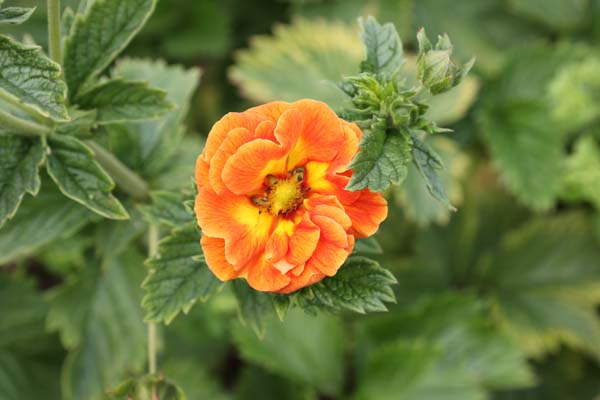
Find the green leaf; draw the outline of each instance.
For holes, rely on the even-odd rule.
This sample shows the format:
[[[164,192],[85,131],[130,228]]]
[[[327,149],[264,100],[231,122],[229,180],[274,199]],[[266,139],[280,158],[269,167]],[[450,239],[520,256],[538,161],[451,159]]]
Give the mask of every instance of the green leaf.
[[[512,389],[530,386],[534,383],[534,376],[527,362],[527,356],[517,344],[490,322],[489,313],[486,302],[472,295],[447,292],[426,297],[411,307],[406,307],[394,313],[383,314],[367,322],[364,334],[365,342],[358,345],[362,349],[377,348],[382,345],[399,341],[427,343],[430,347],[439,349],[438,367],[443,375],[449,369],[460,374],[461,379],[468,380],[481,389]]]
[[[559,122],[572,130],[580,129],[600,118],[600,97],[598,93],[600,89],[600,79],[597,72],[600,67],[600,58],[596,56],[590,56],[581,61],[565,65],[549,84],[548,89],[549,100],[552,116]]]
[[[96,126],[96,110],[88,111],[72,110],[71,115],[72,119],[70,121],[58,124],[55,129],[56,134],[72,136],[82,139],[93,137],[92,129]]]
[[[579,28],[589,16],[591,6],[589,0],[509,0],[508,3],[515,13],[522,15],[557,30],[573,30]]]
[[[407,165],[411,158],[411,148],[408,140],[399,134],[388,132],[380,124],[374,125],[371,129],[365,130],[360,145],[361,150],[350,163],[349,168],[353,170],[353,174],[346,188],[347,190],[354,191],[367,188],[375,192],[381,192],[385,190],[392,184],[399,184],[405,179],[407,172]]]
[[[0,397],[4,400],[15,400],[49,398],[60,398],[60,392],[57,384],[58,378],[57,370],[60,368],[60,365],[36,358],[27,358],[15,353],[11,350],[5,349],[0,349]]]
[[[361,65],[361,70],[378,74],[388,79],[399,72],[404,63],[402,43],[393,24],[389,23],[380,25],[374,17],[369,17],[365,20],[361,18],[359,21],[362,29],[361,37],[366,51],[366,58]]]
[[[482,260],[483,280],[486,290],[494,303],[494,314],[505,330],[517,339],[519,343],[535,355],[550,349],[554,349],[562,342],[586,349],[600,358],[600,323],[597,318],[596,307],[600,300],[600,250],[585,216],[576,214],[567,214],[551,218],[535,220],[506,236],[498,250],[490,258]]]
[[[258,338],[253,332],[238,325],[232,331],[234,340],[238,347],[244,359],[258,364],[271,371],[295,381],[313,386],[323,393],[332,396],[339,394],[342,388],[344,372],[343,365],[344,356],[343,347],[344,334],[339,321],[331,317],[323,315],[316,317],[309,316],[298,310],[290,310],[284,324],[280,322],[274,316],[266,320],[267,326],[266,333],[263,339]]]
[[[186,314],[197,300],[205,301],[221,286],[221,282],[216,278],[205,263],[200,244],[200,234],[195,221],[180,228],[174,229],[169,236],[160,241],[157,257],[146,261],[151,270],[142,285],[145,290],[145,294],[142,304],[146,311],[145,321],[163,321],[169,324],[181,310]]]
[[[40,293],[36,291],[33,282],[8,278],[4,275],[0,280],[0,302],[3,306],[3,314],[0,320],[0,352],[4,349],[17,352],[22,355],[36,353],[44,349],[48,343],[47,334],[44,328],[44,321],[46,317],[47,306]]]
[[[235,400],[252,400],[256,399],[267,400],[279,400],[283,399],[290,400],[317,400],[318,396],[314,389],[302,383],[292,382],[289,380],[265,371],[257,367],[245,367],[241,372],[240,376],[236,382],[235,393]]]
[[[164,191],[158,191],[149,193],[152,200],[152,205],[142,205],[138,207],[141,212],[147,221],[152,224],[167,226],[173,228],[183,225],[194,220],[194,217],[188,213],[183,203],[184,199],[180,194]]]
[[[478,117],[482,135],[490,147],[494,163],[497,167],[503,181],[522,203],[539,210],[547,209],[553,205],[560,186],[560,178],[563,167],[563,160],[562,151],[565,139],[555,124],[548,123],[547,112],[544,106],[538,103],[526,102],[518,104],[489,104],[480,110]]]
[[[47,139],[50,150],[47,156],[47,165],[48,173],[56,183],[64,195],[82,204],[93,211],[107,218],[116,219],[126,219],[130,217],[124,208],[111,192],[115,185],[111,178],[94,159],[93,152],[80,141],[74,137],[59,135],[54,135]]]
[[[43,187],[36,198],[26,198],[22,203],[16,216],[5,224],[0,231],[0,265],[33,253],[43,246],[61,237],[65,237],[74,233],[91,220],[93,214],[78,204],[65,198],[61,193],[52,186],[50,180],[45,180]]]
[[[274,310],[273,300],[269,294],[252,289],[243,279],[237,279],[232,282],[233,292],[237,300],[238,317],[243,325],[253,330],[257,337],[263,338],[266,332],[266,319],[272,315]]]
[[[332,312],[338,312],[348,310],[353,312],[362,313],[377,311],[387,311],[384,301],[395,303],[395,297],[391,285],[397,282],[395,277],[387,270],[381,267],[376,261],[361,257],[355,256],[348,259],[335,276],[326,278],[315,284],[302,289],[295,294],[295,301],[303,308],[311,313],[321,310],[326,310]]]
[[[598,209],[600,209],[600,149],[593,137],[587,136],[581,138],[575,143],[573,152],[567,159],[565,165],[565,171],[562,180],[561,197],[569,201],[577,201],[586,200],[591,202]]]
[[[250,99],[259,103],[276,100],[293,101],[304,98],[311,98],[325,102],[334,109],[341,109],[345,99],[344,94],[332,84],[327,82],[338,82],[341,76],[357,74],[358,66],[365,53],[357,39],[355,30],[351,27],[337,22],[297,19],[290,25],[281,25],[275,27],[273,36],[262,36],[254,37],[248,50],[238,51],[235,55],[236,63],[229,71],[229,77],[240,87],[243,94]],[[296,78],[289,79],[290,75]]]
[[[26,46],[5,36],[0,36],[0,68],[3,72],[0,78],[0,96],[14,102],[18,102],[21,106],[56,120],[68,120],[68,113],[65,105],[67,90],[65,83],[60,79],[61,71],[60,65],[54,62],[41,53],[39,46]]]
[[[15,7],[9,7],[5,8],[0,8],[0,25],[5,24],[11,24],[15,25],[20,24],[28,20],[35,10],[35,7],[31,8]]]
[[[144,400],[151,399],[154,393],[155,399],[168,400],[186,400],[187,398],[182,389],[172,381],[160,375],[146,375],[136,379],[130,378],[120,384],[114,389],[109,391],[108,399],[131,400]]]
[[[97,109],[97,119],[99,123],[114,123],[154,119],[173,109],[174,105],[166,99],[167,93],[161,90],[149,87],[147,82],[127,81],[120,79],[116,79],[103,82],[87,90],[77,98],[77,104],[84,110]]]
[[[447,368],[441,369],[437,367],[440,363],[441,349],[419,341],[406,341],[400,340],[382,346],[370,355],[364,375],[358,380],[358,389],[354,399],[359,400],[377,399],[382,400],[394,399],[411,400],[431,399],[440,400],[486,400],[486,392],[472,382],[462,372]]]
[[[129,59],[118,63],[112,73],[115,78],[120,77],[127,80],[133,80],[148,81],[150,85],[168,92],[168,100],[178,107],[157,120],[123,125],[114,135],[118,139],[124,137],[132,142],[132,147],[124,149],[122,153],[117,151],[118,156],[144,176],[153,177],[164,173],[168,166],[180,156],[180,147],[185,131],[183,123],[189,108],[189,103],[198,83],[200,76],[200,69],[184,69],[180,66],[168,66],[161,62],[152,62],[140,60]],[[176,186],[180,188],[189,181]],[[134,159],[131,154],[135,155]]]
[[[0,175],[0,229],[6,220],[14,216],[25,194],[29,193],[34,196],[38,193],[40,186],[40,181],[38,169],[44,158],[44,148],[42,142],[39,138],[25,138],[20,136],[0,135],[0,158],[1,162]]]
[[[88,266],[96,269],[72,284],[80,286],[76,289],[70,286],[58,288],[51,306],[54,315],[66,315],[80,303],[81,307],[74,322],[66,318],[49,321],[50,326],[57,328],[65,339],[65,332],[70,332],[68,344],[73,345],[63,367],[62,376],[62,387],[63,395],[66,400],[76,399],[97,400],[102,399],[105,391],[115,385],[124,378],[126,372],[138,372],[142,369],[146,356],[146,330],[139,305],[141,294],[139,287],[141,269],[143,258],[134,252],[128,252],[124,256],[112,258],[101,275],[97,265]],[[80,329],[78,334],[73,333],[75,329]]]
[[[421,175],[430,194],[436,199],[445,205],[449,209],[455,211],[456,209],[451,205],[447,196],[445,188],[438,171],[444,170],[444,165],[442,160],[435,150],[423,141],[421,141],[417,135],[413,133],[411,137],[413,145],[412,151],[414,164]]]
[[[98,0],[91,3],[86,9],[84,15],[77,15],[70,33],[65,42],[64,61],[65,75],[72,99],[82,93],[83,88],[99,75],[127,45],[142,27],[154,9],[157,0]]]
[[[383,250],[381,246],[374,236],[367,238],[356,239],[353,253],[366,254],[382,254]]]
[[[414,221],[421,227],[425,227],[433,223],[446,224],[450,221],[451,210],[444,204],[432,197],[424,179],[423,180],[415,165],[409,165],[407,177],[403,185],[395,188],[396,200],[406,213],[406,217]],[[448,191],[449,202],[458,206],[463,200],[463,189],[460,181],[466,173],[469,162],[468,156],[461,151],[454,141],[441,136],[429,136],[429,143],[439,155],[445,165],[445,169],[438,172],[443,185]]]

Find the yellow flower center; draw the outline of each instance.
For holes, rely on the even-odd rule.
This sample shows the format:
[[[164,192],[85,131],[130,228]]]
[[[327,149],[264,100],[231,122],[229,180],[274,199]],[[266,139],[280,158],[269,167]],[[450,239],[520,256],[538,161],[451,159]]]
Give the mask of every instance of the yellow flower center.
[[[261,211],[265,209],[270,213],[275,216],[287,214],[297,209],[302,203],[308,190],[304,185],[304,167],[299,167],[292,171],[285,177],[280,178],[271,175],[267,177],[266,182],[267,187],[264,196],[253,198],[253,202],[261,208]]]

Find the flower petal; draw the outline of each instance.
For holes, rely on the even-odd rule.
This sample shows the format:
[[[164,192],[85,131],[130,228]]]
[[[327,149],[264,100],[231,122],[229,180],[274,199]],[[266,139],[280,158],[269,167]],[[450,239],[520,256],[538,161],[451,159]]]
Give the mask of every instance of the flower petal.
[[[230,193],[218,195],[209,189],[201,190],[196,198],[195,209],[198,222],[205,235],[216,238],[225,239],[225,254],[227,261],[239,269],[244,267],[258,253],[262,251],[271,231],[274,221],[274,217],[267,213],[260,213],[258,208],[246,196],[236,196]]]
[[[254,132],[255,128],[266,118],[258,114],[245,112],[243,113],[237,113],[233,112],[227,114],[217,122],[213,126],[209,132],[203,152],[204,159],[210,161],[218,149],[227,136],[230,130],[241,127],[247,129],[251,132]]]
[[[201,239],[201,243],[205,259],[208,266],[218,279],[225,281],[237,278],[240,274],[240,272],[235,270],[233,265],[229,264],[225,258],[225,241],[222,239],[214,238],[203,235]]]
[[[328,276],[333,276],[352,251],[349,236],[339,223],[328,217],[317,215],[312,217],[312,221],[320,228],[320,239],[313,255],[306,264],[306,268],[313,268]]]
[[[290,106],[299,110],[303,118],[303,121],[299,138],[289,155],[288,165],[288,169],[292,169],[305,163],[310,160],[319,161],[331,161],[337,154],[344,139],[344,132],[340,120],[334,112],[324,103],[313,100],[300,100]]]
[[[275,292],[286,286],[291,282],[291,278],[275,268],[261,256],[252,261],[248,266],[247,275],[247,280],[249,285],[256,290],[262,291]]]
[[[379,226],[387,217],[388,211],[386,199],[380,193],[376,193],[365,190],[361,190],[359,198],[349,204],[344,204],[342,198],[342,203],[346,212],[352,221],[352,226],[349,232],[353,234],[358,238],[362,238],[370,236],[377,232]]]
[[[222,193],[227,190],[226,186],[224,185],[221,177],[224,165],[227,161],[238,149],[242,145],[250,141],[254,138],[254,134],[245,128],[235,128],[228,132],[227,136],[221,144],[210,161],[209,178],[210,185],[217,194]]]
[[[257,139],[241,146],[234,155],[227,160],[221,175],[225,186],[232,192],[238,194],[249,194],[257,191],[262,188],[264,180],[268,174],[272,174],[277,175],[286,173],[286,150],[280,145],[269,140],[263,139]]]

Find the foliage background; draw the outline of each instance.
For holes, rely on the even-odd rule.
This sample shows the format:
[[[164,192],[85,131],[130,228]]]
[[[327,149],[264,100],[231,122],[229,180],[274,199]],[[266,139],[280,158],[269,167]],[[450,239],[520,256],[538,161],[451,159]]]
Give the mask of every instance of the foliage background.
[[[163,58],[168,62],[201,67],[203,74],[187,115],[186,158],[182,158],[179,172],[162,178],[166,183],[185,178],[209,128],[222,114],[274,99],[318,98],[340,107],[342,97],[326,82],[354,72],[362,54],[355,18],[369,14],[396,25],[406,48],[415,51],[415,31],[423,25],[431,36],[448,31],[462,60],[476,54],[477,62],[471,77],[450,93],[435,99],[430,116],[455,132],[435,136],[430,142],[443,156],[447,169],[444,177],[457,213],[449,212],[429,196],[421,182],[411,178],[390,193],[390,216],[378,236],[384,251],[377,259],[395,273],[397,302],[388,313],[363,316],[308,316],[299,311],[290,312],[284,324],[270,319],[263,341],[237,320],[232,293],[222,292],[162,329],[159,366],[194,399],[330,399],[593,399],[600,395],[600,325],[596,308],[600,299],[600,84],[600,2],[596,0],[377,0],[215,1],[161,0],[152,18],[125,53],[130,57]],[[144,236],[135,218],[129,222],[107,222],[91,231],[85,211],[60,215],[63,199],[48,191],[43,204],[57,208],[53,234],[37,229],[49,237],[33,250],[10,253],[16,242],[29,240],[37,233],[0,229],[0,303],[0,399],[69,398],[101,398],[105,388],[119,382],[121,372],[134,373],[145,367],[145,337],[139,285],[145,274],[138,246],[116,246]],[[28,31],[36,43],[46,43],[44,2],[14,1],[9,4],[39,6],[30,22],[10,31],[19,38]]]

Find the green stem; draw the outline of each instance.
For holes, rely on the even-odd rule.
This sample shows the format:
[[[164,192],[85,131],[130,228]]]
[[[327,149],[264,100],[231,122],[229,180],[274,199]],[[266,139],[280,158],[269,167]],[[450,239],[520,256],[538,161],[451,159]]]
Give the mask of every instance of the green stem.
[[[13,133],[20,134],[28,136],[43,136],[48,135],[52,133],[53,129],[47,126],[43,125],[30,121],[22,119],[0,109],[0,126],[7,127],[15,131]]]
[[[148,185],[140,176],[130,169],[111,153],[95,142],[91,140],[87,140],[86,145],[90,147],[96,155],[96,159],[99,163],[108,173],[114,180],[120,189],[134,198],[139,199],[145,199],[148,195]]]
[[[157,341],[156,324],[152,323],[147,323],[148,337],[148,367],[150,375],[156,374],[157,370]],[[150,225],[148,233],[148,252],[149,258],[155,257],[158,253],[159,231],[157,225]],[[152,384],[152,398],[153,400],[157,398],[156,393],[156,385]]]
[[[62,64],[60,29],[61,22],[60,19],[60,0],[48,0],[47,3],[48,27],[48,37],[50,58],[59,64]]]

